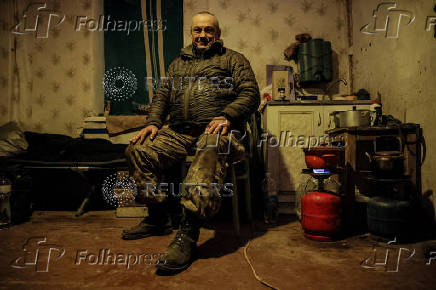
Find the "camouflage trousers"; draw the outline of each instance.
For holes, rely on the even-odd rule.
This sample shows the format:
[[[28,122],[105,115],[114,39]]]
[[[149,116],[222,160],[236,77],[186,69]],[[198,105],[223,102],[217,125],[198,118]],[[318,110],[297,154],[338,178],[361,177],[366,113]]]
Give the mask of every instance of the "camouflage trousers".
[[[148,136],[143,144],[138,143],[129,145],[126,150],[126,154],[129,165],[130,174],[136,182],[138,194],[146,204],[165,202],[169,194],[181,194],[181,204],[187,209],[197,214],[199,218],[209,218],[218,212],[223,194],[222,190],[226,173],[229,163],[240,159],[245,151],[239,140],[241,135],[237,135],[232,132],[225,135],[204,133],[198,136],[193,136],[176,132],[168,127],[162,127],[152,141]],[[195,157],[189,169],[181,191],[178,183],[171,191],[168,186],[162,186],[162,173],[167,170],[180,170],[180,164],[192,149],[195,148]],[[232,193],[230,184],[227,194]]]

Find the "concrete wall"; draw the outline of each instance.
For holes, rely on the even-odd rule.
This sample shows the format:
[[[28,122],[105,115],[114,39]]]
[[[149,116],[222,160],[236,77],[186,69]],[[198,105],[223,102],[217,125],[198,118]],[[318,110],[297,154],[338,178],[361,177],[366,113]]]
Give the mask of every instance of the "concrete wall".
[[[387,6],[379,7],[377,14],[377,26],[382,29],[376,33],[371,34],[371,29],[361,31],[361,28],[372,21],[374,11],[381,0],[352,0],[353,47],[350,51],[353,55],[353,77],[355,89],[366,88],[375,99],[378,95],[382,100],[384,113],[392,115],[404,122],[421,123],[427,143],[427,158],[422,171],[423,192],[431,189],[436,191],[436,179],[433,175],[436,171],[436,126],[436,41],[434,26],[430,31],[426,31],[426,21],[428,16],[434,16],[436,21],[436,12],[432,10],[436,2],[428,0],[396,0],[396,8],[388,10]],[[403,15],[398,27],[399,14],[410,15],[414,20],[409,24],[410,17]],[[381,31],[385,24],[385,18],[389,16],[387,31]],[[436,208],[436,199],[433,194],[433,202]]]

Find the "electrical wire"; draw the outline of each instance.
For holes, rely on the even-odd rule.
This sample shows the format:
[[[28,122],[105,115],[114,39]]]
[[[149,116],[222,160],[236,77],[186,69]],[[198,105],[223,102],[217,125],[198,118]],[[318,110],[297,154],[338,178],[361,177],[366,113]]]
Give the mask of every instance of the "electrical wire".
[[[273,286],[267,282],[262,279],[256,272],[248,256],[248,249],[250,245],[250,241],[249,240],[244,248],[244,255],[245,259],[249,265],[252,271],[252,272],[256,279],[257,280],[262,284],[267,287],[274,290],[279,290],[279,288]]]

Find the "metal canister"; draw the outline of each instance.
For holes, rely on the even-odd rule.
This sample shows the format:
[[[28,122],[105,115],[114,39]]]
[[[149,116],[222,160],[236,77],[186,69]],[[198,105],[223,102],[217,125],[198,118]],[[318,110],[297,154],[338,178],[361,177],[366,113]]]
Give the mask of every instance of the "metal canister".
[[[332,241],[339,234],[341,227],[341,198],[331,193],[321,192],[310,192],[302,197],[301,204],[301,209],[302,219],[301,223],[305,233],[305,237],[313,240],[322,241]]]
[[[369,231],[373,234],[387,238],[397,238],[400,240],[407,240],[411,233],[412,227],[411,220],[413,215],[411,203],[407,201],[402,201],[390,199],[383,197],[372,197],[367,205],[367,222]]]

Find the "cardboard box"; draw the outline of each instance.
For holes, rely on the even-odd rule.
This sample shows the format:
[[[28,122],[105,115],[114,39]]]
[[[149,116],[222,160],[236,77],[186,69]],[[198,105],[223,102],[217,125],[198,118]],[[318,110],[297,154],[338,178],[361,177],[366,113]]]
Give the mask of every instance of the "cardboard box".
[[[290,100],[290,87],[288,79],[288,71],[273,71],[272,74],[272,88],[273,100]]]
[[[295,101],[294,80],[292,67],[283,65],[267,65],[267,85],[271,85],[272,89],[272,94],[273,100]]]

